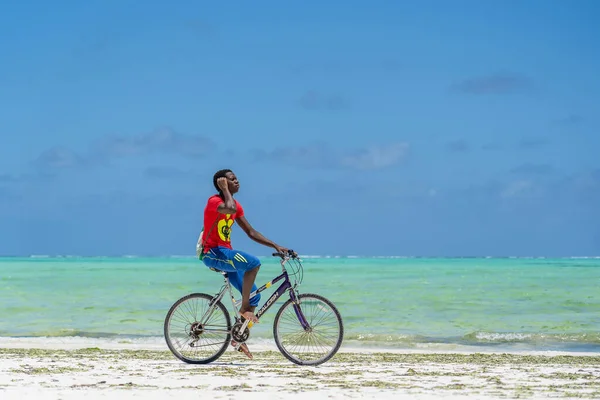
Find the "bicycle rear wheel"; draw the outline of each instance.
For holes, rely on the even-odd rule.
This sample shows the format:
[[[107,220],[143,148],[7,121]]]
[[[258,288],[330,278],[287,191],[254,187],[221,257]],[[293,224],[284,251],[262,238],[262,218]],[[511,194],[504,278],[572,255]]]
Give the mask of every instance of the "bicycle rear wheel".
[[[212,295],[200,293],[195,293],[183,297],[173,304],[166,316],[164,324],[164,334],[167,345],[173,354],[182,361],[192,364],[205,364],[215,361],[225,352],[231,339],[231,325],[229,313],[223,304],[219,301],[214,304]]]
[[[299,310],[309,325],[308,331],[303,328],[296,311],[294,302],[290,299],[282,305],[275,317],[273,331],[276,344],[281,353],[290,361],[299,365],[318,365],[327,361],[336,354],[342,344],[344,331],[343,323],[340,313],[332,302],[322,296],[314,294],[302,294],[298,296],[299,302]]]

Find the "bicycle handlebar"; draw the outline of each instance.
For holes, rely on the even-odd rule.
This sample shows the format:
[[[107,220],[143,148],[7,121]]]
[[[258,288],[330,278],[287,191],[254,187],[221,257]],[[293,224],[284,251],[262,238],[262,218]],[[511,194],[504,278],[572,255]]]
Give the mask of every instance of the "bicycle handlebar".
[[[288,252],[287,256],[291,257],[292,258],[297,258],[297,255],[293,250],[289,249]],[[287,255],[277,252],[271,254],[275,257],[285,258],[286,256]]]

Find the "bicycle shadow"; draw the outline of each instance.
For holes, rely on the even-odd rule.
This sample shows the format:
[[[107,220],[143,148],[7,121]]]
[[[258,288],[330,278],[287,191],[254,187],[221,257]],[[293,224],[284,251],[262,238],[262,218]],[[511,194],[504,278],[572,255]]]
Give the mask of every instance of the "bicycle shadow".
[[[206,364],[192,364],[184,363],[184,366],[188,368],[209,367],[219,366],[226,367],[248,367],[256,365],[256,361],[252,362],[245,361],[241,360],[240,362],[222,362],[216,361]],[[173,363],[179,363],[176,359]]]
[[[211,367],[209,366],[234,367],[247,367],[259,365],[262,365],[264,360],[253,358],[255,359],[249,359],[244,356],[242,358],[242,354],[239,354],[240,358],[237,360],[216,360],[211,362],[207,364],[199,364],[189,363],[183,362],[183,365],[189,368],[200,367],[204,366]],[[179,359],[170,360],[175,364],[182,363]]]

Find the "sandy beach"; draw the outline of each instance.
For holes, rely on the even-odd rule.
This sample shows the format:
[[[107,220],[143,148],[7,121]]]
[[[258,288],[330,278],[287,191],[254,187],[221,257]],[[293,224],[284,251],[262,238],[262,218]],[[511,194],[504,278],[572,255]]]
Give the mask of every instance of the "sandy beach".
[[[0,349],[0,399],[64,399],[96,398],[125,399],[133,398],[156,399],[172,398],[195,399],[207,396],[218,399],[240,398],[244,399],[341,398],[406,399],[466,398],[600,398],[600,355],[592,353],[517,353],[458,351],[398,350],[390,351],[343,348],[330,362],[314,367],[301,367],[291,363],[273,349],[253,346],[254,360],[249,360],[231,350],[216,362],[208,365],[188,365],[176,359],[159,345],[147,346],[124,343],[99,347],[92,341],[44,343],[44,339],[22,340],[3,340]]]

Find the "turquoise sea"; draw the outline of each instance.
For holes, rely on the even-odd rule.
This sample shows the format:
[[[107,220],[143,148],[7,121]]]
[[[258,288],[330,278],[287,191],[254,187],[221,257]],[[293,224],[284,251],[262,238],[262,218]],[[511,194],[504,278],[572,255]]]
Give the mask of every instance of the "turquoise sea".
[[[383,258],[305,257],[303,261],[305,277],[299,292],[320,294],[335,302],[343,317],[346,331],[344,345],[389,348],[476,346],[518,350],[600,351],[600,258],[544,259],[540,258]],[[222,285],[222,277],[206,268],[195,258],[116,258],[43,257],[39,258],[0,258],[0,340],[4,337],[91,337],[109,340],[138,339],[162,341],[163,320],[170,306],[181,296],[194,292],[216,293]],[[271,340],[273,320],[280,300],[253,329],[251,340]],[[281,271],[278,260],[266,257],[258,275],[258,285],[265,283]],[[261,305],[274,290],[275,286],[263,293]]]

